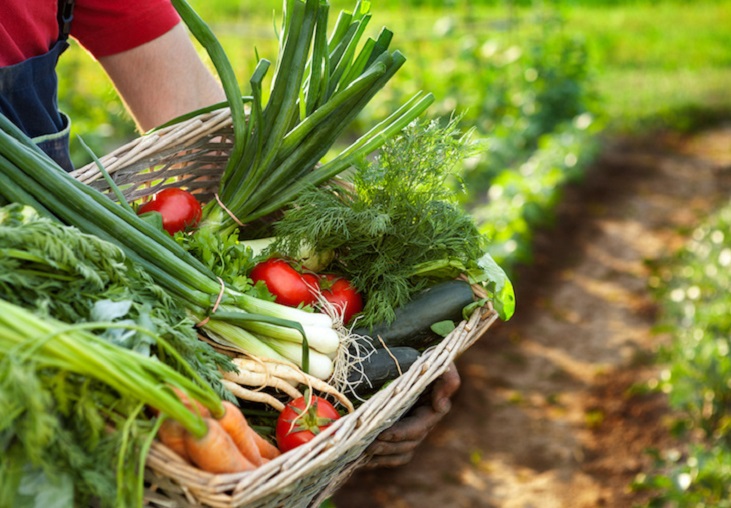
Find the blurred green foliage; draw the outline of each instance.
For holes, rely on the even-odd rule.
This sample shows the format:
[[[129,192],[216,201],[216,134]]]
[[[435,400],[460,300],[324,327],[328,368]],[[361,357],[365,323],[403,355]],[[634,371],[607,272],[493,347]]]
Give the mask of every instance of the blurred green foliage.
[[[731,0],[556,0],[426,1],[396,0],[374,4],[373,31],[385,25],[395,30],[397,47],[402,47],[409,60],[397,79],[404,87],[433,89],[438,95],[448,87],[459,92],[442,101],[441,113],[451,106],[467,107],[475,117],[484,107],[481,97],[499,104],[504,101],[481,67],[497,66],[483,54],[496,46],[507,55],[513,55],[512,45],[524,49],[528,39],[552,23],[549,18],[560,16],[563,25],[552,32],[581,42],[595,76],[593,82],[611,128],[632,129],[671,124],[674,128],[691,129],[718,116],[718,111],[731,111],[731,97],[726,88],[731,79],[731,46]],[[74,47],[61,58],[61,105],[74,119],[74,132],[83,135],[96,152],[103,153],[136,135],[133,126],[102,71],[79,47]],[[281,0],[189,0],[222,40],[244,89],[256,60],[256,51],[271,59],[276,51],[275,29],[282,4]],[[351,9],[356,0],[331,0],[331,10]],[[76,147],[74,160],[89,161]],[[460,103],[450,102],[456,96]]]
[[[629,132],[660,128],[670,128],[687,131],[731,115],[731,96],[728,92],[728,84],[731,80],[731,30],[731,3],[727,0],[701,0],[697,1],[650,1],[622,2],[613,7],[592,6],[593,2],[576,2],[574,7],[562,9],[568,29],[586,41],[592,67],[599,77],[596,84],[612,129]]]
[[[657,297],[663,308],[663,330],[672,336],[671,344],[662,351],[661,358],[668,368],[662,379],[660,389],[668,394],[671,405],[676,411],[675,433],[684,442],[694,443],[685,453],[659,451],[655,453],[655,472],[637,479],[634,488],[648,490],[656,494],[649,506],[690,506],[731,507],[731,395],[731,295],[728,290],[731,278],[731,204],[717,212],[695,230],[689,244],[658,271]]]

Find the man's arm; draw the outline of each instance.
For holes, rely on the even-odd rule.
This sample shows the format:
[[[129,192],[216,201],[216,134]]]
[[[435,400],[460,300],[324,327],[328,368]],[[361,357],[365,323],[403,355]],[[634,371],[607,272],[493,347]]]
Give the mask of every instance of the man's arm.
[[[140,130],[144,132],[176,117],[206,106],[225,100],[225,95],[219,83],[199,57],[184,25],[180,23],[163,35],[147,43],[127,51],[100,58],[100,62],[110,77]]]

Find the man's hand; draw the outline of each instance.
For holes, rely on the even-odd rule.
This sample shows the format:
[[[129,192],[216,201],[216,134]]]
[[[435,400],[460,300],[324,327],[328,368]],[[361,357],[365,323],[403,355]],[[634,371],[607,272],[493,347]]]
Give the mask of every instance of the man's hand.
[[[451,399],[460,386],[461,380],[455,365],[451,364],[446,372],[433,383],[430,404],[415,407],[411,412],[388,429],[384,430],[368,448],[365,452],[372,457],[365,467],[370,469],[382,467],[396,467],[407,463],[412,459],[414,451],[436,425],[451,409]]]

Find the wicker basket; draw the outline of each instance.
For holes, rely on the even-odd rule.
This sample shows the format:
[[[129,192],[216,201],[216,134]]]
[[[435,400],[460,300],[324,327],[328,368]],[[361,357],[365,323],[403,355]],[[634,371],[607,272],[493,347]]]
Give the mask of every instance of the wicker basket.
[[[317,506],[335,491],[359,465],[368,460],[365,451],[381,432],[389,427],[411,408],[427,387],[449,367],[450,363],[484,334],[497,318],[497,314],[491,307],[484,307],[473,314],[469,321],[462,321],[453,332],[436,346],[424,353],[410,369],[351,413],[337,421],[313,440],[250,472],[215,476],[188,465],[162,444],[154,442],[148,458],[146,474],[147,480],[146,505],[160,507],[284,507],[289,508]],[[169,186],[183,186],[198,193],[202,201],[210,200],[216,192],[217,176],[226,161],[226,155],[232,141],[232,129],[229,109],[209,113],[141,137],[102,158],[101,162],[130,201],[149,195]],[[76,178],[104,192],[109,192],[108,185],[94,163],[76,170],[73,174]]]

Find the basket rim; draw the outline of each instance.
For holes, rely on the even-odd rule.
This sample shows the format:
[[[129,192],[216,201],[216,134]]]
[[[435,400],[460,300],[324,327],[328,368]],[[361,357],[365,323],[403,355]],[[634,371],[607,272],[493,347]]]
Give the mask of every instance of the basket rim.
[[[103,156],[98,158],[99,162],[110,175],[127,166],[140,161],[153,161],[155,157],[169,150],[175,151],[180,150],[220,131],[232,128],[233,123],[230,108],[226,106],[159,129],[154,129],[126,143]],[[93,161],[71,172],[70,175],[83,183],[88,184],[103,178],[103,174],[99,169],[97,162]]]

